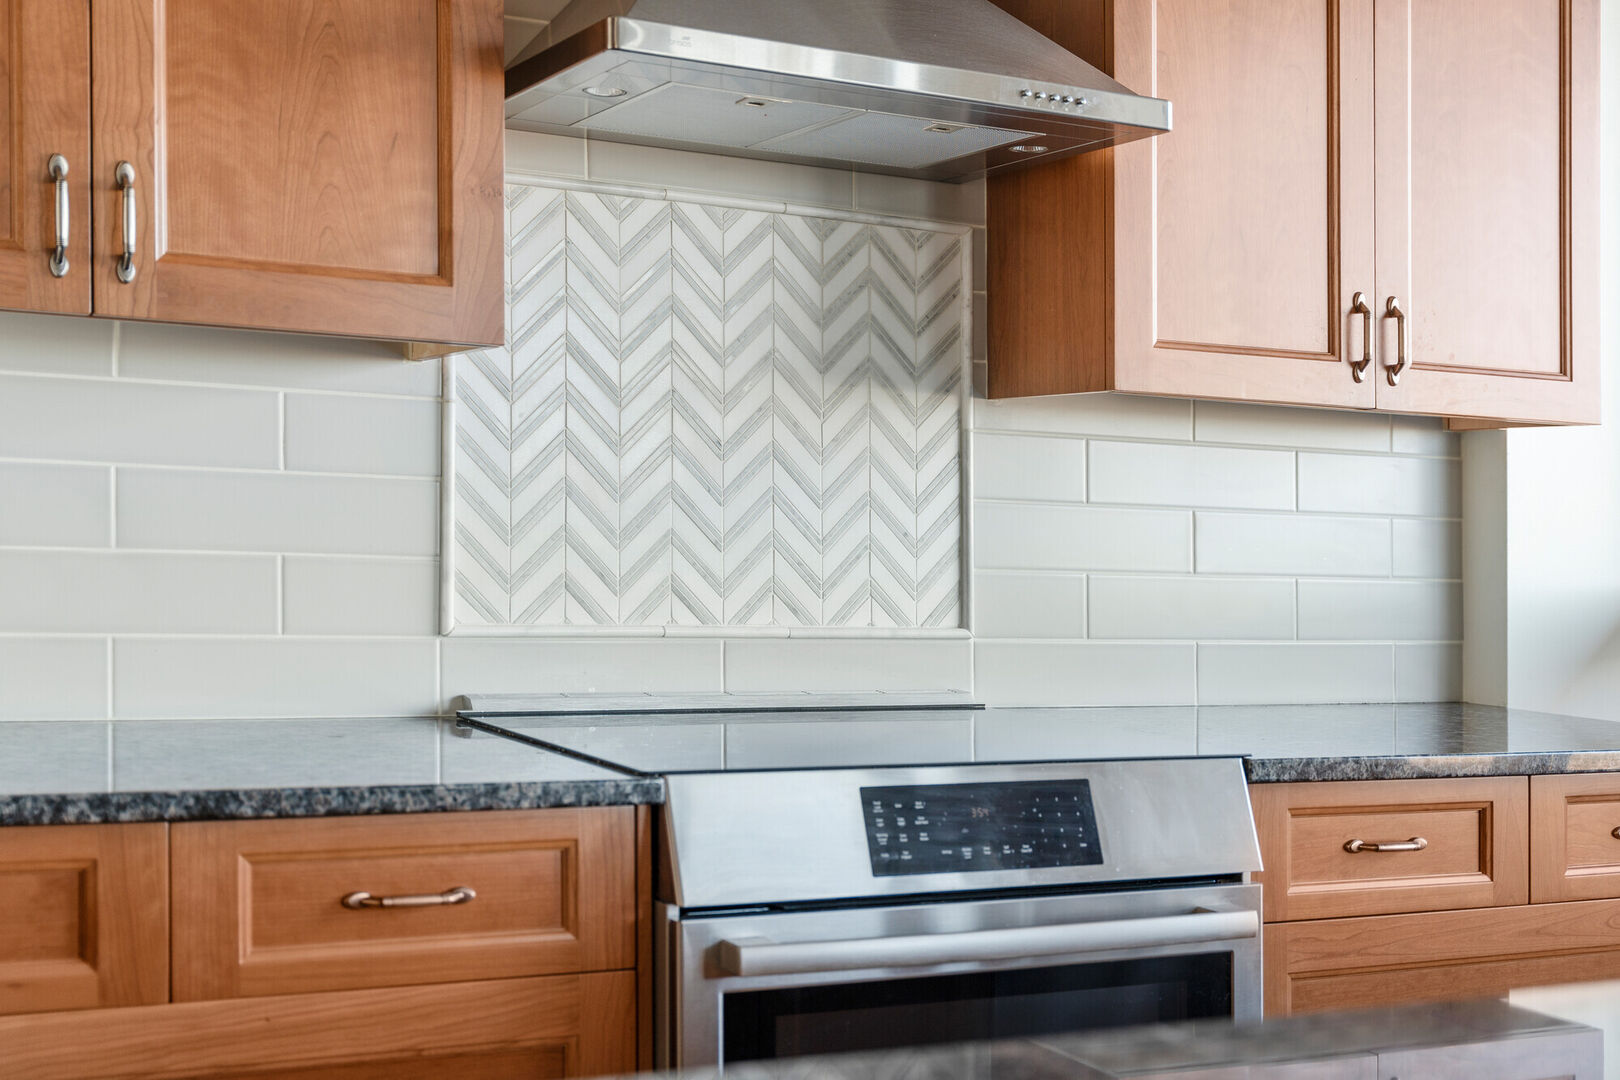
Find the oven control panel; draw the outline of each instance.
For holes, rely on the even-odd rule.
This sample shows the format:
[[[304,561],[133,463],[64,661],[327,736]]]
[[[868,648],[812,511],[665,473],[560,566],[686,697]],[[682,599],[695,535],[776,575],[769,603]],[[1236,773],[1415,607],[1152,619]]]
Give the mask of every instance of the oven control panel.
[[[872,871],[875,876],[1037,869],[1101,864],[1103,858],[1088,779],[860,788]]]

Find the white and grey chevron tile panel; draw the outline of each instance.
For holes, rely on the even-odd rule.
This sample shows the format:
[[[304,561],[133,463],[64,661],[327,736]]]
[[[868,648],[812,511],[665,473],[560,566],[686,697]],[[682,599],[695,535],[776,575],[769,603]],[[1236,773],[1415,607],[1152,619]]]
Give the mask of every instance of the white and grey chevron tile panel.
[[[963,580],[961,435],[966,299],[971,294],[961,230],[783,213],[714,204],[524,184],[507,192],[508,347],[462,354],[450,361],[453,398],[446,568],[451,629],[524,632],[556,627],[734,627],[947,629],[961,626]]]

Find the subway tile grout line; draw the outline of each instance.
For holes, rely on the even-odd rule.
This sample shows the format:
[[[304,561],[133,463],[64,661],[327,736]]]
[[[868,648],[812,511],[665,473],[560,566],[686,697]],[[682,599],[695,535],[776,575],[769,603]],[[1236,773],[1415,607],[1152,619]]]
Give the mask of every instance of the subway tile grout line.
[[[214,391],[224,394],[263,395],[271,393],[284,393],[339,398],[360,398],[394,402],[401,401],[434,402],[440,400],[440,393],[404,393],[379,390],[356,390],[335,388],[290,386],[273,383],[233,383],[191,379],[177,379],[148,376],[110,375],[105,373],[62,372],[36,369],[0,368],[0,381],[13,378],[60,382],[65,384],[90,383],[108,386],[139,386]],[[332,358],[331,364],[347,362],[342,358]]]

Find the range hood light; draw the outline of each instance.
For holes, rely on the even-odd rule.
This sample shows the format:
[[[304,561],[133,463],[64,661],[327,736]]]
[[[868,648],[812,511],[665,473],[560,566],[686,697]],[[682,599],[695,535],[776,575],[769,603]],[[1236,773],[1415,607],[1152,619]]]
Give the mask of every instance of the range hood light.
[[[583,89],[584,93],[593,97],[606,99],[619,98],[627,95],[627,91],[623,88],[610,86],[590,86]]]
[[[1023,144],[1011,146],[1012,152],[1022,154],[1041,154],[1049,151],[1049,147],[1041,145]]]

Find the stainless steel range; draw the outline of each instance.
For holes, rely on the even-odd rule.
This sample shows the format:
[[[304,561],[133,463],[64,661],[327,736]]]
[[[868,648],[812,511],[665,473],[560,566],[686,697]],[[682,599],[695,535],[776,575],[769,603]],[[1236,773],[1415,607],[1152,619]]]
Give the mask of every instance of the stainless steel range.
[[[824,699],[803,694],[785,699],[468,699],[463,721],[622,772],[665,777],[656,908],[658,1065],[692,1067],[821,1053],[1224,1016],[1257,1020],[1261,1011],[1260,887],[1249,882],[1260,861],[1241,761],[1236,758],[990,762],[972,760],[972,730],[980,707],[949,694]]]

